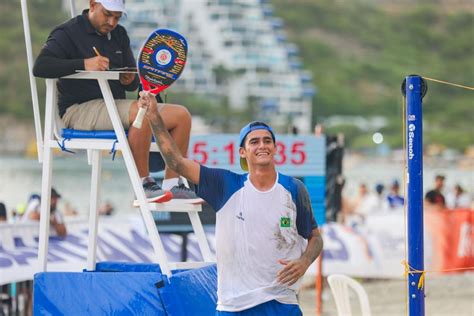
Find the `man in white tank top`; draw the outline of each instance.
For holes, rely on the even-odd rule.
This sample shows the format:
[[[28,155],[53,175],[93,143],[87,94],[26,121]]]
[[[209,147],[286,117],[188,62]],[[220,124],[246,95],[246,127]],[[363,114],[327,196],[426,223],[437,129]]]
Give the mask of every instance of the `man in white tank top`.
[[[218,285],[217,315],[302,315],[296,296],[303,275],[322,250],[323,242],[313,216],[308,192],[301,181],[277,172],[273,159],[276,152],[275,136],[271,127],[262,122],[251,122],[240,131],[240,147],[241,167],[249,173],[239,174],[223,169],[208,168],[182,156],[178,148],[169,134],[156,108],[155,99],[143,92],[139,103],[148,107],[147,115],[167,166],[192,182],[199,185],[198,195],[208,202],[216,212],[216,242]]]

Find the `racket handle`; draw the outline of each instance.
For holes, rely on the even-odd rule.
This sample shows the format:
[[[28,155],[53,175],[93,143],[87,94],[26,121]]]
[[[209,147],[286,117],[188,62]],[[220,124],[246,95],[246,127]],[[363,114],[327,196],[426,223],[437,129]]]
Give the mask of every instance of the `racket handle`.
[[[146,108],[140,106],[136,117],[132,125],[134,125],[132,126],[139,129],[142,127],[142,123],[146,112]]]

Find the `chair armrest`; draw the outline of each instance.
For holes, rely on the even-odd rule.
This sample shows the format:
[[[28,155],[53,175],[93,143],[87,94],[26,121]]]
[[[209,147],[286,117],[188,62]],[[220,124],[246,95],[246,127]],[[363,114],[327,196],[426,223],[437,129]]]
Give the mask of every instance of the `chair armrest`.
[[[62,77],[64,79],[94,79],[119,80],[120,72],[116,71],[77,71],[77,73],[70,75]]]

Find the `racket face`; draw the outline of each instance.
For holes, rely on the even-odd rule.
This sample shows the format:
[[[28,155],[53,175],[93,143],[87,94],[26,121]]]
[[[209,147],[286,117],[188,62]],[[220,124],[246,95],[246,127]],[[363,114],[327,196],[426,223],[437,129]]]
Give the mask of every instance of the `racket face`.
[[[188,48],[187,43],[183,36],[173,31],[165,29],[158,29],[151,34],[144,43],[139,53],[137,60],[137,67],[139,76],[144,90],[156,94],[167,88],[178,79],[184,69],[186,61]]]

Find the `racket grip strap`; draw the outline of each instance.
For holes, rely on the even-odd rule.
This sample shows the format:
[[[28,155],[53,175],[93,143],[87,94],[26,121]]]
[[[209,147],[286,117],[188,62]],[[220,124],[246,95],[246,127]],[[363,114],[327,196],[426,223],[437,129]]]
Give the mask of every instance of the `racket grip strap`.
[[[142,123],[146,112],[146,108],[140,106],[136,117],[132,125],[134,125],[132,126],[139,129],[142,127]]]

